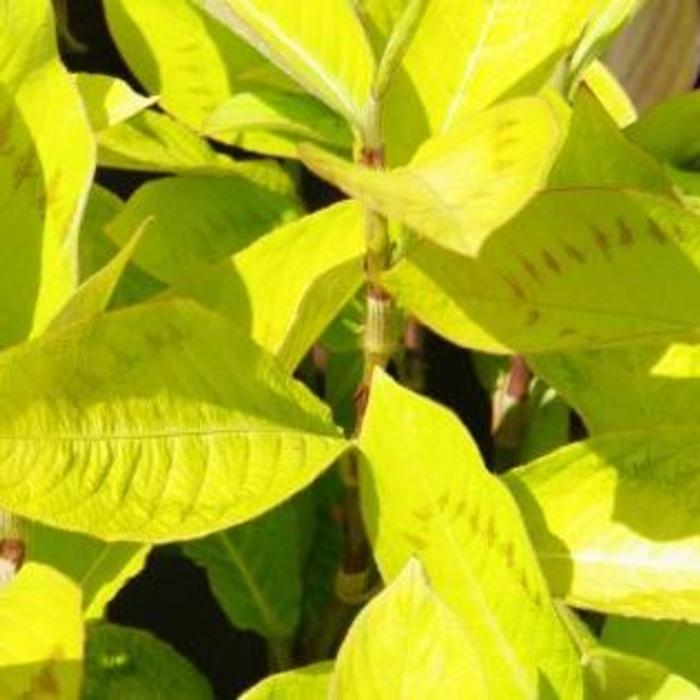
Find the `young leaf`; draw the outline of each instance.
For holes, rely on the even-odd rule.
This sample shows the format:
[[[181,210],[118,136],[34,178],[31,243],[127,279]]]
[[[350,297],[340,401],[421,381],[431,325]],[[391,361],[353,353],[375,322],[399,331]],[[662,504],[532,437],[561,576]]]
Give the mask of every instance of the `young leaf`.
[[[272,676],[266,679],[242,695],[240,700],[327,700],[333,665],[329,662],[323,662]]]
[[[577,190],[552,190],[537,197],[521,214],[490,236],[475,260],[460,256],[424,241],[408,252],[407,257],[382,277],[385,286],[405,308],[431,328],[459,345],[499,353],[511,351],[527,354],[594,349],[615,345],[695,337],[700,323],[700,277],[698,272],[700,219],[669,199],[628,190],[584,188]]]
[[[0,412],[0,506],[60,528],[82,531],[104,539],[152,542],[193,538],[257,517],[308,484],[347,447],[328,418],[328,410],[302,386],[288,377],[275,361],[220,317],[188,302],[144,304],[54,333],[0,355],[0,392],[6,399]]]
[[[0,196],[3,231],[0,246],[0,256],[11,263],[0,277],[0,347],[19,341],[30,334],[41,332],[76,287],[78,275],[77,230],[95,165],[94,144],[77,89],[58,58],[51,0],[28,0],[18,3],[8,0],[0,0],[0,174]]]
[[[499,695],[497,680],[488,676],[480,658],[483,652],[454,613],[428,585],[418,560],[411,559],[392,583],[358,615],[340,649],[332,679],[330,697],[375,700],[403,697],[408,693],[413,697],[436,697],[452,700],[463,698],[511,698],[530,697],[526,694]]]
[[[100,131],[120,123],[141,112],[158,101],[158,97],[145,97],[135,92],[128,84],[121,80],[108,75],[84,73],[77,73],[76,79],[88,116],[93,131]]]
[[[302,549],[301,516],[297,502],[290,501],[250,522],[208,536],[184,545],[185,553],[206,570],[209,583],[219,603],[233,625],[239,629],[253,630],[269,640],[285,640],[291,638],[300,619],[302,596]]]
[[[246,330],[256,342],[275,355],[287,369],[293,370],[316,340],[361,286],[364,279],[363,260],[365,250],[364,215],[361,208],[354,202],[343,202],[275,230],[231,258],[204,270],[200,274],[177,283],[174,289],[175,294],[190,297],[230,318],[237,327]]]
[[[625,127],[635,122],[638,117],[637,111],[630,97],[606,65],[597,60],[589,65],[581,76],[581,82],[587,86],[619,127]]]
[[[355,165],[309,146],[302,147],[301,157],[311,169],[369,207],[416,230],[419,234],[446,248],[470,255],[476,254],[490,233],[514,215],[543,186],[560,144],[561,129],[553,110],[545,99],[525,98],[501,105],[477,115],[467,123],[424,144],[409,165],[386,172]]]
[[[304,141],[318,142],[349,153],[352,148],[352,135],[347,125],[338,115],[310,96],[270,89],[260,88],[254,91],[239,92],[223,103],[209,116],[203,128],[205,134],[217,140],[255,150],[255,140],[250,138],[250,132],[269,131],[289,141],[288,149],[278,155],[297,156],[297,143]]]
[[[31,562],[26,564],[10,584],[0,591],[0,622],[3,643],[0,649],[0,697],[14,699],[45,696],[46,688],[50,688],[50,694],[63,700],[79,700],[81,685],[81,660],[83,653],[83,635],[79,588],[67,578],[46,566]]]
[[[487,697],[529,697],[539,682],[567,698],[581,697],[581,682],[576,656],[553,606],[515,502],[502,484],[485,470],[478,450],[457,418],[447,410],[396,385],[384,374],[376,373],[358,445],[369,462],[361,469],[363,514],[372,542],[375,556],[385,581],[393,579],[413,553],[419,555],[437,593],[451,606],[467,626],[485,677],[495,684],[496,694]]]
[[[602,638],[604,643],[623,652],[641,656],[665,665],[675,673],[700,686],[700,667],[697,663],[697,653],[700,643],[700,627],[681,622],[669,621],[656,621],[615,617],[609,617],[603,627]]]
[[[506,476],[505,480],[520,506],[540,561],[554,595],[564,597],[572,605],[617,614],[692,620],[700,620],[700,538],[698,534],[698,492],[695,466],[700,452],[700,431],[696,428],[660,428],[609,434],[564,448]]]
[[[82,700],[125,700],[129,698],[144,700],[215,700],[207,680],[186,660],[167,644],[146,632],[110,624],[99,623],[89,627],[86,648],[85,680]]]
[[[253,49],[197,7],[195,0],[168,0],[167,4],[159,0],[104,0],[105,13],[110,31],[122,55],[135,75],[150,94],[160,95],[160,102],[164,109],[176,116],[178,120],[195,130],[200,130],[211,113],[234,94],[238,86],[287,84],[286,78]]]
[[[240,176],[259,183],[263,187],[282,194],[292,195],[294,187],[291,178],[278,164],[262,160],[236,161],[225,155],[216,152],[204,139],[164,114],[148,110],[135,115],[127,121],[97,133],[99,148],[99,164],[105,167],[148,172],[229,176]]]
[[[135,543],[121,542],[107,543],[84,535],[54,529],[36,522],[25,523],[30,560],[53,567],[74,581],[81,588],[83,615],[85,619],[101,618],[107,605],[127,582],[143,569],[150,547]]]
[[[266,232],[300,215],[300,206],[295,198],[274,193],[245,178],[233,177],[180,176],[156,180],[143,185],[106,227],[106,234],[120,245],[125,245],[131,238],[135,229],[148,219],[152,219],[147,235],[135,255],[136,264],[156,278],[167,283],[192,274],[200,266],[214,263],[246,247]]]
[[[349,123],[361,130],[364,126],[365,112],[370,99],[375,70],[374,59],[371,48],[360,23],[346,0],[306,0],[302,4],[285,0],[196,0],[197,4],[259,51],[305,89],[347,119]]]

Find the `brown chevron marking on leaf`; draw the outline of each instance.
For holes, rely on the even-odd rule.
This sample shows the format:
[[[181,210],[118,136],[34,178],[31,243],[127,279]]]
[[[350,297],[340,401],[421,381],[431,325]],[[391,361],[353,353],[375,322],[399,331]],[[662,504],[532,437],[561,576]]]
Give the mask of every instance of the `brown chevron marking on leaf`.
[[[455,504],[454,514],[457,519],[462,516],[467,508],[467,502],[463,499],[459,501]]]
[[[13,113],[9,106],[0,118],[0,154],[6,154],[12,151],[10,146],[11,142],[10,137],[13,119]]]
[[[541,278],[539,272],[533,262],[524,256],[522,255],[518,255],[518,259],[520,264],[530,277],[536,282],[540,282]]]
[[[620,219],[617,224],[619,232],[619,240],[621,245],[625,246],[629,246],[635,243],[634,233],[632,229],[624,219]]]
[[[424,522],[428,522],[433,518],[433,514],[429,506],[427,505],[419,509],[414,510],[412,514],[417,520]]]
[[[437,504],[439,509],[444,511],[448,505],[449,499],[448,495],[443,493],[437,500]]]
[[[32,149],[28,149],[19,160],[14,171],[13,178],[13,186],[15,190],[19,189],[23,183],[37,176],[38,172],[37,164],[34,152]]]
[[[547,268],[555,274],[561,274],[562,270],[561,266],[554,256],[547,250],[542,250],[542,257],[544,261]]]
[[[515,278],[509,275],[501,275],[503,280],[510,289],[514,296],[515,296],[521,301],[526,301],[526,295],[522,287]]]
[[[404,537],[410,544],[415,551],[420,551],[425,549],[428,544],[427,540],[419,536],[406,532],[402,532]]]
[[[540,312],[536,309],[533,308],[528,310],[525,321],[525,325],[528,327],[532,327],[540,320],[541,316]]]
[[[584,253],[570,243],[563,241],[562,244],[565,252],[568,257],[572,260],[580,264],[584,264],[587,258]]]
[[[514,546],[511,540],[507,540],[507,541],[503,543],[503,553],[507,564],[510,569],[514,568]]]
[[[577,330],[567,327],[562,329],[558,332],[559,337],[566,337],[571,336],[576,334]]]
[[[650,217],[648,221],[649,221],[648,231],[653,240],[657,242],[665,245],[668,241],[665,233],[658,223],[654,219]]]
[[[497,535],[494,515],[490,512],[488,519],[485,530],[484,531],[484,535],[491,546],[495,545],[497,540]]]
[[[593,234],[595,244],[606,258],[610,258],[610,240],[605,232],[596,226],[589,226],[588,228]]]

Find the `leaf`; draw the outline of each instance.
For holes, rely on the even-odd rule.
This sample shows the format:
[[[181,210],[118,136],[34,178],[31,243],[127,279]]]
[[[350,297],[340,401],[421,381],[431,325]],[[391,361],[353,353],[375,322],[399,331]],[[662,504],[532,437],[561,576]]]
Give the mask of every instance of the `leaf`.
[[[195,0],[197,4],[259,51],[306,90],[343,116],[356,128],[363,129],[366,111],[370,98],[375,69],[373,54],[360,23],[346,0],[307,0],[303,3],[291,3],[286,0]]]
[[[20,341],[32,333],[40,333],[75,288],[78,276],[77,229],[94,169],[94,144],[77,90],[59,60],[50,0],[28,0],[18,3],[8,0],[0,0],[0,129],[0,210],[4,231],[0,248],[0,257],[13,263],[0,278],[0,347]]]
[[[102,623],[89,627],[86,651],[86,674],[82,700],[124,700],[131,698],[142,700],[215,700],[208,682],[189,662],[168,645],[147,632],[111,624]]]
[[[445,409],[394,384],[386,375],[376,372],[358,445],[368,461],[361,470],[362,510],[377,562],[385,580],[392,580],[414,553],[419,556],[437,593],[450,605],[467,627],[485,677],[494,684],[488,697],[531,697],[539,681],[541,694],[548,687],[562,697],[581,697],[581,683],[576,656],[556,613],[517,508],[504,486],[486,471],[477,449],[458,419]]]
[[[636,188],[646,192],[672,195],[673,185],[661,165],[635,144],[625,137],[604,107],[587,87],[583,86],[577,93],[570,127],[564,146],[550,176],[549,185],[554,188],[566,188],[591,186],[602,187]],[[605,157],[591,157],[591,153],[605,154]]]
[[[136,115],[128,120],[101,132],[97,135],[99,147],[99,162],[103,167],[149,172],[229,176],[240,176],[256,181],[262,186],[281,194],[292,194],[294,187],[291,178],[278,164],[269,161],[253,160],[239,162],[217,152],[202,138],[184,126],[174,121],[166,115],[148,110]]]
[[[543,355],[531,358],[529,362],[534,371],[557,389],[576,410],[591,433],[599,433],[632,429],[700,424],[700,388],[697,381],[700,376],[700,346],[682,343],[657,343],[620,349],[556,355]],[[601,397],[601,387],[605,388],[605,398]]]
[[[596,60],[591,63],[582,74],[581,80],[593,93],[618,126],[625,127],[636,121],[638,117],[637,111],[630,97],[609,69],[600,61]]]
[[[89,121],[94,131],[100,131],[120,123],[146,109],[158,101],[158,97],[145,97],[137,93],[125,82],[109,75],[82,73],[78,73],[75,78],[87,111]]]
[[[445,699],[503,697],[491,693],[496,685],[486,674],[480,663],[480,650],[457,617],[429,586],[419,562],[412,558],[388,588],[367,605],[357,617],[340,649],[331,683],[331,697],[362,700],[406,697],[408,692],[413,697],[437,697]]]
[[[385,172],[349,163],[313,147],[304,146],[301,151],[302,160],[313,170],[371,209],[414,229],[439,245],[468,255],[476,254],[490,233],[510,218],[543,186],[557,152],[561,131],[553,110],[543,98],[527,98],[501,105],[476,116],[466,125],[425,143],[408,166]]]
[[[150,303],[109,314],[21,346],[0,356],[0,394],[7,399],[0,410],[0,507],[59,528],[82,531],[102,539],[159,542],[194,538],[253,518],[275,506],[306,486],[347,447],[328,417],[328,410],[302,386],[290,378],[270,357],[221,318],[189,302]]]
[[[700,686],[700,668],[697,663],[697,652],[700,641],[700,627],[676,621],[658,621],[613,617],[609,617],[603,627],[602,638],[607,645],[624,652],[641,656],[663,664],[676,673]]]
[[[301,516],[297,502],[291,501],[247,523],[208,536],[184,545],[184,552],[206,571],[210,586],[231,623],[238,629],[253,630],[267,639],[282,640],[291,638],[300,619],[302,596],[302,547]]]
[[[143,569],[150,547],[135,543],[121,542],[107,543],[84,535],[54,529],[37,522],[26,522],[25,526],[30,560],[51,566],[74,581],[82,589],[82,606],[84,619],[102,618],[107,605],[126,583]]]
[[[328,694],[332,670],[332,662],[322,662],[269,677],[242,695],[240,700],[324,700],[328,699]]]
[[[605,56],[605,61],[619,78],[640,109],[645,109],[670,97],[691,90],[697,77],[696,43],[700,27],[700,14],[696,0],[650,0],[639,15],[619,36]]]
[[[108,308],[118,285],[126,269],[143,238],[143,234],[152,220],[147,219],[117,255],[101,270],[96,273],[81,285],[49,325],[48,331],[64,328],[74,323],[90,320],[97,317]]]
[[[135,255],[135,261],[142,269],[163,282],[170,283],[184,276],[190,276],[200,266],[217,262],[249,245],[267,231],[295,218],[300,214],[300,206],[294,197],[275,193],[244,177],[180,176],[151,181],[139,188],[126,205],[106,226],[106,234],[120,245],[125,245],[135,230],[147,219],[152,218],[147,235]]]
[[[522,511],[541,564],[553,593],[575,606],[615,614],[700,620],[698,508],[696,465],[700,448],[700,432],[695,428],[658,428],[609,434],[566,447],[507,475],[505,479]]]
[[[189,297],[229,317],[236,327],[243,329],[260,345],[277,356],[285,368],[293,370],[320,335],[364,282],[363,262],[365,249],[364,230],[364,215],[361,208],[353,202],[344,202],[293,222],[268,234],[234,256],[176,284],[174,290],[176,294]]]
[[[394,165],[405,163],[426,138],[444,133],[490,105],[507,97],[534,94],[548,82],[558,62],[574,44],[601,0],[579,0],[563,3],[553,3],[548,0],[479,0],[471,2],[460,0],[430,0],[403,62],[404,74],[397,76],[388,93],[384,119],[389,162]]]
[[[252,131],[269,131],[288,139],[290,143],[288,153],[292,157],[296,157],[297,151],[296,144],[302,141],[318,142],[350,153],[352,147],[352,136],[345,122],[323,104],[308,96],[261,88],[254,91],[239,92],[223,103],[208,117],[203,130],[208,136],[232,145],[249,146],[254,150],[255,142],[245,135]]]
[[[284,77],[253,49],[199,9],[195,0],[170,0],[166,3],[156,0],[104,0],[105,13],[110,31],[120,52],[137,78],[150,94],[160,95],[160,104],[181,122],[194,130],[200,130],[211,113],[234,94],[238,88],[261,84],[271,86],[288,84]]]
[[[648,111],[634,124],[628,128],[627,133],[629,137],[657,158],[680,168],[693,169],[700,160],[700,130],[697,123],[700,116],[700,91],[695,91],[667,101]]]
[[[31,562],[23,567],[12,583],[0,590],[0,624],[3,642],[0,651],[0,696],[10,699],[49,697],[56,697],[62,700],[78,700],[80,696],[83,637],[79,589],[66,578],[48,567]]]
[[[700,300],[700,287],[697,267],[699,219],[669,199],[630,190],[583,188],[542,193],[510,223],[492,233],[475,260],[460,256],[423,241],[383,277],[383,283],[402,306],[435,331],[459,345],[491,352],[533,354],[596,349],[626,344],[695,337],[699,319],[695,311]]]

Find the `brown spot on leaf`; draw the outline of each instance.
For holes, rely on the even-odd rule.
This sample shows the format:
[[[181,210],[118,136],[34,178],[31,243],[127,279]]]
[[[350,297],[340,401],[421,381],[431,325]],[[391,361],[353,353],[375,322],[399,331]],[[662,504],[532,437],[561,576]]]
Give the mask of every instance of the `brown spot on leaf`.
[[[404,531],[403,535],[404,537],[415,551],[419,551],[425,549],[427,546],[427,540],[421,537]]]
[[[540,320],[541,316],[540,312],[536,308],[532,308],[528,310],[525,321],[525,325],[528,327],[532,327]]]
[[[605,257],[610,258],[610,240],[605,232],[596,226],[591,226],[589,227],[593,235],[595,244]]]
[[[29,149],[21,156],[17,163],[13,176],[13,183],[14,189],[19,189],[25,181],[35,177],[38,173],[36,158],[33,150]]]
[[[571,244],[567,242],[563,242],[562,244],[565,252],[568,257],[577,263],[582,264],[586,262],[586,257],[584,253],[577,248]]]
[[[539,282],[541,279],[540,275],[536,267],[532,261],[522,255],[518,255],[518,258],[521,265],[527,273],[535,282]]]
[[[666,244],[667,242],[666,234],[657,222],[653,219],[649,217],[649,228],[648,226],[649,235],[657,242],[662,244]]]
[[[571,336],[576,334],[577,332],[576,330],[568,327],[561,329],[558,334],[559,337],[566,337]]]
[[[621,245],[625,246],[629,246],[633,244],[635,240],[634,235],[632,228],[628,225],[626,221],[622,219],[618,221],[619,240]]]
[[[514,296],[515,296],[521,301],[526,301],[526,295],[522,287],[517,280],[513,277],[509,275],[502,275],[502,278],[507,285],[510,289]]]

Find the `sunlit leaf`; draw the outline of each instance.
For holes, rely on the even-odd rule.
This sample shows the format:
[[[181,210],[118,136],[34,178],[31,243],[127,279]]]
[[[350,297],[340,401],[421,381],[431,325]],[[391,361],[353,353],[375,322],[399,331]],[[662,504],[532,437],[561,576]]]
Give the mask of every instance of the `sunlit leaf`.
[[[331,697],[369,700],[400,697],[408,692],[415,697],[436,696],[444,699],[504,697],[493,693],[498,684],[488,676],[481,662],[479,648],[455,614],[429,586],[419,562],[415,559],[410,561],[396,579],[358,615],[341,647],[331,682]],[[512,698],[529,697],[525,694],[512,694]]]
[[[370,99],[375,68],[373,54],[359,20],[346,0],[306,0],[302,3],[292,3],[287,0],[196,0],[197,4],[259,51],[300,85],[347,119],[349,123],[360,129],[364,126],[365,112]]]
[[[696,428],[659,428],[610,434],[564,448],[509,474],[505,477],[522,510],[535,547],[553,593],[566,599],[572,605],[618,614],[700,621],[700,538],[698,534],[698,495],[696,467],[700,446],[700,431]]]
[[[295,669],[284,673],[271,676],[243,694],[239,700],[327,700],[333,665],[328,662],[322,662],[309,666]]]
[[[478,115],[462,128],[457,128],[424,144],[409,165],[388,171],[380,171],[353,164],[311,147],[303,147],[302,158],[313,170],[371,208],[410,227],[439,245],[467,254],[475,254],[492,231],[509,219],[543,186],[558,149],[562,129],[551,106],[545,99],[528,98],[501,105]]]
[[[76,325],[0,355],[0,394],[6,398],[0,417],[0,506],[63,529],[79,530],[105,539],[147,542],[192,538],[248,520],[273,507],[307,485],[346,448],[326,410],[306,389],[288,376],[271,358],[221,318],[185,301],[142,305]]]
[[[0,210],[4,232],[0,240],[0,256],[11,263],[0,279],[0,347],[19,341],[30,334],[40,332],[76,287],[78,279],[78,249],[77,229],[94,169],[94,144],[75,84],[58,59],[51,0],[27,0],[20,3],[4,0],[0,4],[0,180]]]
[[[83,654],[83,635],[80,594],[79,588],[67,578],[48,567],[37,563],[27,563],[9,585],[0,590],[0,626],[2,630],[2,646],[0,650],[0,696],[10,699],[56,697],[62,700],[79,700],[81,684],[81,661]]]
[[[385,375],[377,373],[374,380],[359,443],[368,463],[362,470],[363,511],[377,561],[385,581],[393,579],[413,553],[419,556],[437,593],[451,606],[468,628],[479,663],[493,693],[484,697],[529,697],[539,683],[550,686],[565,698],[581,697],[581,683],[574,652],[555,611],[517,508],[504,486],[486,471],[477,449],[457,417],[445,409],[396,385]]]
[[[608,68],[600,61],[596,60],[590,64],[581,76],[581,80],[590,89],[619,127],[626,127],[638,119],[637,111],[629,96]]]

